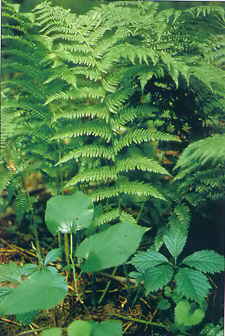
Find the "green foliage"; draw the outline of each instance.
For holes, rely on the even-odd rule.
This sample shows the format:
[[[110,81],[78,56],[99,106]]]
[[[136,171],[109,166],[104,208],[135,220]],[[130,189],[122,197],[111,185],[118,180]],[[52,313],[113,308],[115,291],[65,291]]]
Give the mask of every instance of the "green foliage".
[[[219,321],[221,322],[217,324],[210,323],[206,324],[201,331],[200,336],[223,336],[224,332],[224,326],[223,321]]]
[[[122,223],[116,224],[105,230],[99,233],[97,233],[86,239],[80,244],[76,251],[76,256],[82,258],[86,259],[82,267],[82,271],[89,272],[98,271],[103,269],[117,266],[122,264],[126,262],[129,257],[135,252],[139,245],[146,228],[141,227],[134,224],[124,222]]]
[[[3,45],[2,90],[3,104],[2,108],[0,190],[11,188],[11,195],[2,203],[4,208],[7,201],[14,203],[18,225],[33,208],[32,200],[25,188],[24,178],[34,171],[41,171],[46,190],[53,197],[47,202],[46,221],[49,230],[53,235],[65,233],[65,246],[68,232],[71,240],[65,248],[68,266],[72,266],[75,280],[80,258],[84,259],[81,271],[93,272],[125,263],[138,247],[146,229],[136,224],[146,222],[158,229],[154,244],[146,251],[137,253],[129,262],[139,271],[134,273],[138,283],[143,282],[147,294],[170,287],[166,309],[172,300],[176,303],[175,322],[182,332],[201,321],[205,312],[185,299],[202,304],[209,293],[210,285],[206,273],[215,273],[223,270],[224,258],[213,251],[197,251],[180,261],[182,252],[186,242],[191,218],[190,208],[208,200],[224,199],[224,72],[223,68],[224,42],[223,32],[224,10],[221,6],[199,6],[188,9],[165,9],[157,2],[132,1],[103,3],[82,15],[74,14],[60,7],[53,6],[47,1],[41,2],[32,13],[20,13],[19,7],[3,0]],[[67,293],[64,278],[48,265],[61,257],[61,249],[53,249],[47,255],[41,266],[33,265],[18,266],[14,264],[0,266],[0,280],[12,283],[12,287],[1,287],[0,311],[4,314],[15,314],[22,322],[32,311],[52,308],[61,301]],[[121,325],[116,321],[94,322],[75,321],[67,328],[68,333],[80,333],[94,336],[109,335],[118,336],[122,334]],[[94,230],[99,231],[81,242],[73,258],[73,241],[76,231],[87,228],[85,234],[90,235]],[[56,328],[41,334],[59,336],[64,331]],[[164,244],[167,249],[165,256],[158,251]],[[173,179],[172,174],[174,165],[179,174]],[[71,192],[71,196],[63,196],[64,192]],[[95,202],[95,213],[91,203]]]
[[[26,277],[24,280],[20,277],[15,287],[13,288],[7,288],[8,292],[1,298],[0,303],[0,313],[4,315],[20,314],[27,313],[31,312],[35,310],[41,310],[48,309],[53,307],[63,300],[67,292],[67,286],[65,280],[63,276],[59,275],[55,269],[50,269],[46,268],[41,270],[36,270],[28,276],[25,272]],[[1,265],[2,270],[6,269],[6,273],[8,270],[8,265]],[[23,269],[24,268],[20,269],[21,275],[24,275]]]
[[[93,206],[91,201],[89,197],[80,192],[76,192],[75,194],[67,196],[56,196],[51,198],[47,203],[45,218],[46,223],[49,230],[54,235],[58,232],[67,233],[71,233],[81,229],[90,226],[93,216]]]
[[[152,267],[154,267],[160,265],[164,263],[168,263],[168,259],[165,256],[158,252],[149,250],[145,252],[139,252],[131,259],[130,264],[131,264],[136,267],[136,269],[140,272],[144,272],[148,269]]]
[[[83,321],[79,320],[75,320],[77,321],[72,322],[69,326],[67,330],[68,330],[68,335],[70,336],[74,335],[81,336],[91,336],[92,332],[92,326],[90,322]]]
[[[205,315],[205,311],[199,308],[195,309],[192,312],[191,308],[191,304],[187,301],[185,300],[181,300],[176,306],[175,311],[175,322],[177,326],[183,326],[188,327],[196,325],[200,323],[203,319]]]
[[[167,232],[164,236],[164,242],[171,255],[175,258],[176,258],[179,256],[183,249],[185,245],[187,237],[186,233],[178,227],[172,226]]]
[[[168,265],[161,265],[149,268],[145,273],[144,276],[144,286],[146,291],[146,295],[147,295],[151,292],[156,291],[162,288],[166,285],[171,281],[174,272],[172,267],[171,266],[167,264]]]
[[[200,303],[208,296],[211,286],[206,276],[200,272],[198,271],[187,268],[181,268],[178,272],[175,277],[176,285],[177,292],[188,299],[190,299]]]
[[[206,275],[202,273],[210,273],[221,272],[224,268],[224,257],[213,251],[204,250],[196,252],[183,259],[178,265],[177,263],[177,259],[182,251],[186,241],[187,233],[180,231],[179,226],[176,230],[172,231],[169,228],[169,233],[164,238],[164,242],[173,259],[173,264],[163,255],[161,253],[149,250],[145,252],[139,252],[134,256],[130,262],[136,268],[138,272],[132,272],[130,275],[144,280],[144,285],[147,294],[153,291],[156,291],[164,287],[173,279],[175,280],[176,288],[176,294],[181,298],[186,298],[202,304],[209,293],[211,286]],[[187,265],[197,269],[196,271],[183,265]]]
[[[224,256],[220,255],[214,251],[208,250],[202,250],[204,251],[199,251],[195,252],[184,259],[183,262],[184,264],[194,268],[202,272],[207,273],[212,273],[224,271]]]
[[[41,336],[62,336],[62,329],[60,328],[53,328],[46,330],[42,331]]]
[[[32,323],[35,318],[36,318],[39,313],[38,311],[32,311],[34,312],[30,312],[21,314],[16,314],[16,320],[20,323],[24,325],[28,325]]]
[[[111,336],[122,336],[122,327],[121,322],[113,320],[107,320],[100,323],[92,321],[89,321],[75,320],[68,326],[67,331],[68,336],[102,336],[106,335]],[[58,328],[53,328],[46,330],[41,333],[41,336],[61,336],[62,332],[62,329]]]
[[[46,256],[44,261],[44,265],[48,265],[50,263],[55,262],[58,258],[62,256],[62,249],[60,248],[57,248],[50,250]]]

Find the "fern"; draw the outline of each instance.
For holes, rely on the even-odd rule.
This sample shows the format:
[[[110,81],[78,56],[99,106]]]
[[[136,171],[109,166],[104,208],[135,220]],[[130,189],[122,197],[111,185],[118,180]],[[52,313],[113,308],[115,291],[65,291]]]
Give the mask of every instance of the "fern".
[[[215,31],[212,26],[204,33],[199,23],[199,32],[193,31],[189,22],[199,17],[204,21],[205,17],[219,22],[214,15],[221,17],[222,11],[220,7],[209,10],[192,11],[158,10],[158,4],[144,3],[129,4],[112,2],[93,9],[86,14],[80,16],[58,7],[52,7],[49,2],[42,2],[32,12],[32,23],[28,16],[16,13],[13,6],[6,4],[5,14],[11,20],[5,29],[5,40],[10,40],[11,48],[3,52],[10,61],[5,65],[4,86],[8,89],[6,105],[7,112],[13,100],[12,117],[17,116],[18,120],[14,134],[10,138],[11,144],[20,139],[26,153],[39,162],[40,169],[49,176],[51,186],[55,183],[54,190],[79,187],[89,193],[94,201],[101,202],[104,206],[107,200],[111,203],[109,209],[114,209],[119,203],[123,212],[123,201],[126,195],[133,200],[153,197],[165,200],[165,196],[158,189],[161,175],[171,175],[160,163],[153,149],[164,146],[166,142],[182,140],[172,132],[160,131],[160,127],[152,127],[152,121],[165,112],[158,103],[159,99],[153,95],[148,103],[144,102],[145,88],[151,83],[168,83],[169,88],[181,88],[184,84],[191,90],[201,82],[208,89],[222,96],[221,72],[216,76],[212,76],[218,66],[212,60],[210,64],[206,64],[206,57],[213,48],[210,44]],[[210,70],[210,78],[204,78],[207,65]],[[31,34],[32,24],[40,35]],[[219,27],[215,35],[218,42],[220,32]],[[190,30],[184,31],[184,25],[190,26]],[[13,95],[16,90],[20,92],[19,96]],[[137,178],[138,170],[144,173]],[[7,75],[15,77],[8,81]],[[53,174],[53,166],[57,167]]]

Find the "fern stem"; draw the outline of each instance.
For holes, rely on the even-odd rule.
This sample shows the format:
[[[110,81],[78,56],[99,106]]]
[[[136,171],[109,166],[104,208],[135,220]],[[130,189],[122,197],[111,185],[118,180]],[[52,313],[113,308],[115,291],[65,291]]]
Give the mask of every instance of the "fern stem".
[[[112,313],[111,317],[112,316],[113,316],[129,321],[131,321],[147,325],[150,325],[163,328],[167,330],[168,330],[168,326],[164,325],[166,324],[161,323],[148,321],[135,318],[127,316],[121,315],[117,313]]]

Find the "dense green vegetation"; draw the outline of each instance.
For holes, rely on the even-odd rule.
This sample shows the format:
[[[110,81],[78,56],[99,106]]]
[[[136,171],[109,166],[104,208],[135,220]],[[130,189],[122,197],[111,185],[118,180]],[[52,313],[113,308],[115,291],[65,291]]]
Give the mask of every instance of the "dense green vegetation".
[[[25,335],[24,330],[46,336],[60,336],[64,332],[70,336],[171,335],[222,335],[222,301],[217,299],[216,282],[220,287],[219,275],[224,269],[223,247],[217,246],[215,214],[225,199],[224,184],[225,145],[224,80],[224,8],[219,4],[182,6],[138,1],[99,1],[71,11],[57,2],[38,1],[32,8],[3,1],[3,45],[0,182],[3,244],[2,249],[12,246],[22,253],[23,258],[4,258],[0,268],[0,320],[16,325],[20,330],[10,329],[8,335]],[[211,225],[210,231],[211,243],[204,243],[207,223]],[[96,318],[96,310],[100,308],[107,311]],[[213,296],[218,302],[215,314]],[[203,242],[195,243],[198,234]],[[2,331],[7,335],[7,326]]]

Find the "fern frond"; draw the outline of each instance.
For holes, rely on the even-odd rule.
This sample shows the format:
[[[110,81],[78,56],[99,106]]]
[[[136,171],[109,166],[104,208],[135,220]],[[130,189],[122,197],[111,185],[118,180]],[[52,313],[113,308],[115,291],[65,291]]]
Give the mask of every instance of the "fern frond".
[[[109,111],[107,109],[104,105],[105,104],[97,104],[85,107],[81,106],[81,108],[77,107],[76,109],[76,107],[72,110],[67,110],[65,114],[65,111],[60,111],[60,113],[55,114],[54,118],[54,122],[61,118],[66,119],[76,119],[87,118],[94,119],[96,118],[108,122],[110,117]]]
[[[210,162],[214,164],[225,161],[225,134],[218,134],[198,141],[191,144],[184,150],[179,159],[175,168],[183,168],[181,169],[190,168],[195,163],[197,163],[198,167]]]
[[[52,140],[57,139],[63,139],[69,137],[79,137],[85,135],[91,135],[96,137],[100,137],[106,140],[106,142],[110,142],[112,136],[112,132],[110,127],[104,122],[98,121],[87,121],[83,122],[79,121],[74,124],[75,125],[70,125],[61,130],[53,137],[52,136]]]
[[[94,222],[96,226],[99,226],[113,221],[120,217],[120,209],[116,208],[118,209],[114,209],[108,212],[104,213],[96,218]]]
[[[108,94],[105,100],[106,105],[110,112],[115,113],[116,113],[118,109],[120,109],[123,105],[128,99],[132,94],[135,91],[131,88],[126,89],[120,90],[119,90],[114,93]]]
[[[117,175],[116,170],[114,167],[105,166],[107,167],[103,167],[87,170],[83,172],[79,173],[69,181],[66,185],[66,187],[82,182],[107,182],[112,181],[117,179]]]
[[[115,147],[115,151],[117,152],[121,151],[124,147],[128,147],[132,144],[140,144],[145,142],[156,141],[179,141],[179,137],[168,134],[165,134],[157,131],[153,131],[148,129],[135,129],[133,130],[129,130],[121,139],[116,142]]]
[[[141,156],[132,156],[127,158],[119,160],[116,166],[117,171],[118,173],[122,172],[126,172],[134,170],[138,170],[151,172],[159,174],[170,175],[169,172],[156,161],[152,159],[149,159],[145,157]]]
[[[130,183],[126,182],[128,183],[119,183],[114,186],[107,187],[100,189],[96,191],[91,194],[92,200],[96,202],[106,199],[112,198],[117,196],[121,194],[124,194],[138,196],[148,196],[165,200],[165,197],[155,188],[151,185],[142,183],[143,182],[134,182]]]
[[[103,99],[105,96],[105,90],[102,88],[98,86],[94,87],[94,86],[90,87],[85,87],[79,88],[66,92],[57,93],[54,95],[49,97],[45,103],[45,105],[47,105],[55,101],[62,100],[66,101],[70,100],[83,99],[88,98],[95,99],[95,100],[99,99],[103,100]]]
[[[101,145],[85,145],[80,149],[76,149],[70,152],[64,156],[62,158],[57,164],[58,165],[66,162],[72,159],[89,158],[102,158],[114,161],[115,157],[112,148]]]

